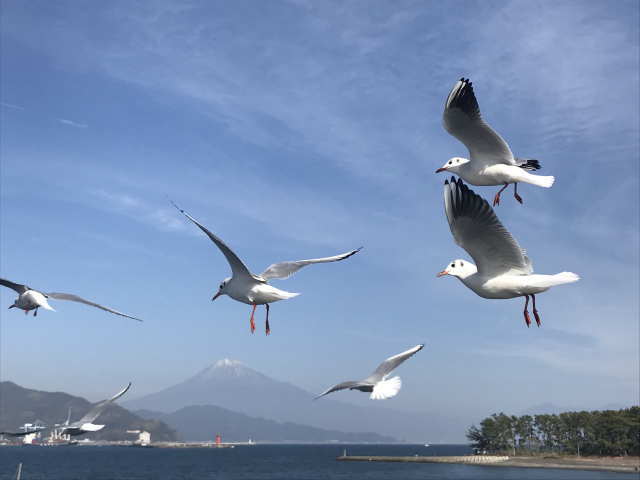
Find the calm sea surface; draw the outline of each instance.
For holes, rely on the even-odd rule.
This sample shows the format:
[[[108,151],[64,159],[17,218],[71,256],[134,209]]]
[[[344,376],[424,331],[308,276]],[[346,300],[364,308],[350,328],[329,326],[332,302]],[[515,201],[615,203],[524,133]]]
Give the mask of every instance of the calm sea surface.
[[[523,469],[459,465],[362,462],[339,462],[334,459],[346,448],[349,455],[455,455],[468,453],[468,446],[437,445],[426,448],[420,445],[258,445],[253,446],[241,446],[231,449],[169,449],[118,447],[63,446],[55,447],[0,447],[0,479],[14,479],[18,463],[23,462],[22,480],[129,480],[150,479],[157,480],[174,479],[267,480],[365,479],[369,480],[412,479],[430,480],[434,479],[486,480],[505,479],[556,480],[626,479],[635,478],[632,474],[542,469]]]

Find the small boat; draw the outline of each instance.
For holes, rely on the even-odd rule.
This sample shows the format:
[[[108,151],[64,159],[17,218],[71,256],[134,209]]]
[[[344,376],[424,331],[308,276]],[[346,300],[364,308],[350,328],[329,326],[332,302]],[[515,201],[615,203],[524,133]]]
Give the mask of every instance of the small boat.
[[[430,444],[429,443],[425,443],[424,446],[426,447],[430,447]]]

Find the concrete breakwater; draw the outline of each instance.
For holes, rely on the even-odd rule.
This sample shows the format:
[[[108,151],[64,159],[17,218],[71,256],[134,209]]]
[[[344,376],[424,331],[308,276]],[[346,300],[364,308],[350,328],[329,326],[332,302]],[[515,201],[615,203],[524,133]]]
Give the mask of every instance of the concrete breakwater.
[[[508,461],[510,457],[506,456],[473,455],[459,456],[347,456],[342,455],[336,459],[340,461],[367,461],[390,462],[405,462],[428,463],[483,464],[494,464]]]
[[[636,457],[564,457],[560,456],[540,457],[518,457],[483,455],[451,456],[355,456],[344,455],[336,458],[341,461],[398,462],[429,463],[443,463],[501,467],[540,468],[585,470],[619,472],[624,473],[636,473],[640,471],[640,459]]]

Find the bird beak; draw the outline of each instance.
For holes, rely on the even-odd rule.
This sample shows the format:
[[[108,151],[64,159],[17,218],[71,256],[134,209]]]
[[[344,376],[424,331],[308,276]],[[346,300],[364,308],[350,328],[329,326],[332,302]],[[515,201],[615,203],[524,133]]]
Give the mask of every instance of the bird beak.
[[[441,277],[447,275],[448,275],[450,274],[446,271],[444,270],[440,272],[437,275],[437,277]]]
[[[448,171],[447,170],[446,168],[438,168],[435,172],[435,173],[439,173],[444,171]]]
[[[216,299],[222,294],[221,291],[219,291],[212,297],[212,301],[214,301]]]
[[[8,309],[14,308],[15,306],[15,304],[10,306],[9,305]]]

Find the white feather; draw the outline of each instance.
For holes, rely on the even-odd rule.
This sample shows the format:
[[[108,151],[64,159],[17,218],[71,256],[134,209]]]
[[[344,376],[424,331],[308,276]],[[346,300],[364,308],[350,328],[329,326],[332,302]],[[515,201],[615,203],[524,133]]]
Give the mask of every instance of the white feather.
[[[390,379],[384,379],[376,384],[375,385],[369,399],[376,400],[381,400],[391,398],[397,395],[402,386],[401,377],[397,376]]]

